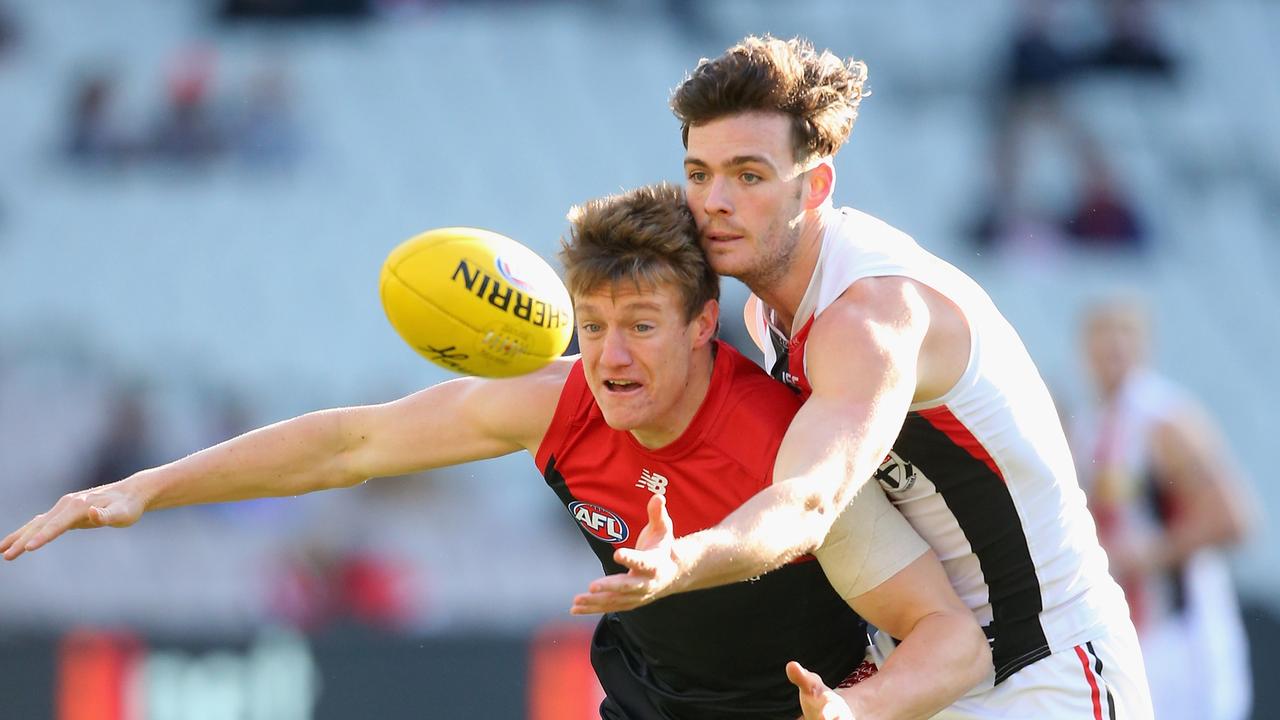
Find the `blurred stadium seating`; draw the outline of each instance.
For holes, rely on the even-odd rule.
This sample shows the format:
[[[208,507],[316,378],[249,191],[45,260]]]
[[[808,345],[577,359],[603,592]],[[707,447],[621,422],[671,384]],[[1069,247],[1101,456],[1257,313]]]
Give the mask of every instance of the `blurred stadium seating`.
[[[380,2],[364,22],[219,23],[210,2],[135,0],[100,3],[7,3],[16,36],[0,60],[0,488],[0,527],[12,528],[85,480],[110,424],[115,393],[135,392],[150,422],[139,456],[162,462],[240,430],[323,406],[383,401],[446,377],[403,346],[382,317],[375,290],[380,261],[397,242],[428,227],[460,224],[489,227],[553,255],[571,204],[641,183],[679,177],[679,129],[666,107],[669,91],[695,62],[748,32],[800,35],[870,63],[873,93],[840,160],[837,197],[900,226],[981,281],[1019,329],[1067,414],[1084,390],[1073,325],[1082,302],[1119,286],[1149,293],[1160,330],[1160,363],[1201,395],[1222,420],[1241,465],[1252,472],[1264,514],[1280,510],[1280,489],[1265,476],[1278,397],[1270,376],[1280,355],[1280,132],[1279,48],[1280,4],[1263,0],[1173,0],[1154,4],[1156,26],[1179,62],[1172,82],[1128,75],[1089,75],[1068,88],[1066,108],[1092,135],[1151,228],[1146,251],[1129,253],[1032,243],[1012,248],[975,248],[965,231],[991,182],[991,101],[1017,13],[1016,1],[845,3],[827,0],[794,6],[724,0],[699,5],[705,25],[680,27],[661,2]],[[382,620],[412,636],[466,632],[523,634],[564,614],[571,596],[598,572],[531,464],[513,458],[324,496],[158,514],[128,531],[73,535],[24,561],[0,567],[0,638],[94,624],[173,634],[251,633],[268,623],[297,620],[297,593],[319,592],[289,578],[321,577],[344,557],[372,556],[387,566],[399,605]],[[192,54],[208,59],[204,113],[225,134],[223,151],[200,157],[157,157],[145,141],[172,100]],[[112,122],[133,140],[129,152],[88,164],[65,153],[75,81],[95,71],[114,82]],[[1265,523],[1236,559],[1240,585],[1255,606],[1280,613],[1280,537]],[[1028,190],[1057,203],[1075,181],[1068,151],[1043,138],[1031,142]],[[254,78],[274,77],[280,114],[251,133]],[[744,292],[728,280],[729,319]]]

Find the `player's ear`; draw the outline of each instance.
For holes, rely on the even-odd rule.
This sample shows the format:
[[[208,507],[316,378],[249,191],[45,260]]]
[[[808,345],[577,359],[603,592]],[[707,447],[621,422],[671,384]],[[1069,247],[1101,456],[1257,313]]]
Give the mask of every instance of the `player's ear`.
[[[834,168],[829,158],[824,158],[805,173],[804,180],[806,187],[806,196],[804,206],[805,210],[812,210],[818,208],[831,197],[834,187]]]
[[[699,347],[715,338],[719,322],[719,305],[717,300],[713,299],[707,301],[692,322],[695,347]]]

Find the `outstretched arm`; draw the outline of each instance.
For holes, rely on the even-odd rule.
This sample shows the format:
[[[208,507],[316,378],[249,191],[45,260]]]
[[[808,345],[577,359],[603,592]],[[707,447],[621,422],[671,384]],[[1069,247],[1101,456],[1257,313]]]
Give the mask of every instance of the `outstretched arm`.
[[[545,370],[510,380],[463,378],[443,383],[387,404],[317,411],[261,428],[162,466],[144,470],[120,481],[63,496],[48,512],[38,515],[0,542],[0,552],[7,561],[39,548],[69,530],[106,526],[123,527],[133,524],[146,511],[196,504],[293,495],[357,484],[373,477],[388,476],[502,455],[522,449],[535,450],[550,422],[569,365],[560,360]]]

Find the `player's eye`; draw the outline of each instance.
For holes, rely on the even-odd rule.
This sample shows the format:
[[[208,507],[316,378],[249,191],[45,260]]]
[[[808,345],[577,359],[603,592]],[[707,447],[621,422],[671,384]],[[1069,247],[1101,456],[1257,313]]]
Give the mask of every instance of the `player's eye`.
[[[636,323],[634,327],[637,332],[645,333],[650,331],[654,329],[654,326],[648,323]]]
[[[580,332],[584,333],[593,334],[601,331],[601,327],[599,323],[584,321],[585,322],[580,322],[579,327]]]
[[[740,179],[745,183],[749,185],[757,184],[763,180],[763,177],[753,172],[745,172],[740,175]]]
[[[708,176],[706,171],[696,170],[688,173],[687,178],[694,183],[702,183],[707,181]]]

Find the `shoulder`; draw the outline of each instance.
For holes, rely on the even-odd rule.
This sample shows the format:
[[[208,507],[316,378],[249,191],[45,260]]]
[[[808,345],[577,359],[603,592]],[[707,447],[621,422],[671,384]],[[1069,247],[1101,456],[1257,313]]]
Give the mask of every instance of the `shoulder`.
[[[915,280],[900,276],[875,276],[860,279],[850,285],[815,318],[810,335],[810,343],[841,342],[851,334],[873,331],[878,328],[897,330],[923,329],[927,325],[929,317],[929,304],[925,298],[927,288]]]
[[[490,427],[506,429],[511,438],[530,450],[538,447],[552,422],[565,389],[570,385],[577,358],[558,358],[541,369],[513,378],[466,378],[460,381],[470,384],[464,406],[468,411]]]
[[[732,354],[729,370],[721,381],[729,383],[717,424],[722,441],[735,448],[775,452],[792,419],[802,405],[802,401],[796,393],[764,372],[759,366],[742,356],[731,345],[721,342],[721,351]]]

